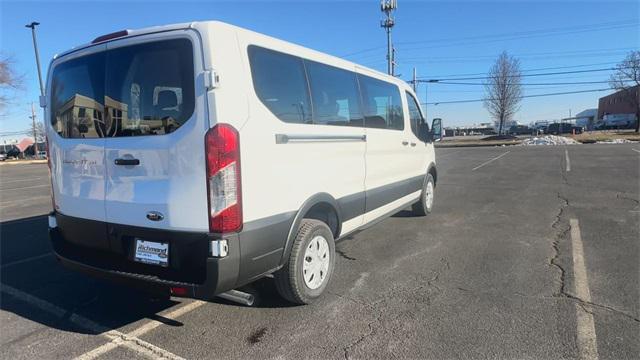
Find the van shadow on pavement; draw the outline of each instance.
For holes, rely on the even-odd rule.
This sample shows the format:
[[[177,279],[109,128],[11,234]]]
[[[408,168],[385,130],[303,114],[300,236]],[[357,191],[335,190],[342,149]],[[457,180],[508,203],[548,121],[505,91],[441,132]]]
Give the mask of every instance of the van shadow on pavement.
[[[154,319],[175,326],[181,326],[179,322],[163,318],[156,314],[179,303],[166,298],[155,298],[151,295],[135,289],[98,280],[66,269],[58,263],[52,252],[48,237],[47,216],[36,216],[12,221],[0,222],[0,280],[2,284],[2,293],[0,299],[0,309],[13,313],[20,317],[60,330],[91,334],[91,331],[73,324],[68,318],[74,313],[109,328],[115,329],[145,318]],[[40,299],[48,309],[62,309],[65,315],[61,318],[41,309],[43,303],[34,304],[34,299]]]
[[[92,332],[71,323],[68,319],[74,313],[109,328],[116,329],[145,318],[160,321],[171,326],[182,326],[181,322],[164,318],[157,313],[181,303],[165,297],[158,296],[130,287],[94,278],[68,270],[58,263],[53,253],[48,237],[48,225],[46,216],[37,216],[0,223],[0,278],[3,289],[0,299],[0,308],[26,319],[57,329],[88,334]],[[254,307],[263,308],[276,308],[294,306],[281,298],[275,290],[273,279],[265,278],[240,289],[254,295],[256,299]],[[26,300],[12,295],[12,289],[29,297],[37,298],[62,310],[66,313],[62,318],[54,316]],[[218,298],[209,301],[226,306],[243,306]]]

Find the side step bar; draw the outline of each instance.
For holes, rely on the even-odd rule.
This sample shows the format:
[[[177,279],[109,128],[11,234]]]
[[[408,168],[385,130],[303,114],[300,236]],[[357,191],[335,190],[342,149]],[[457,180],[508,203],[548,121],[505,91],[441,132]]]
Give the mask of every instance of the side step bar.
[[[237,290],[229,290],[229,291],[216,295],[223,299],[241,304],[247,306],[252,306],[255,301],[255,297],[251,294]]]

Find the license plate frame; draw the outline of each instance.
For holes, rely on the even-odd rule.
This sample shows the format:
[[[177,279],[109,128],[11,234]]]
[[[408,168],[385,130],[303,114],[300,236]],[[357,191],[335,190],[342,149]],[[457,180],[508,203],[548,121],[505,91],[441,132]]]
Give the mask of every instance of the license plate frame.
[[[135,238],[135,244],[133,256],[133,260],[137,262],[164,267],[169,267],[169,243],[167,242],[152,241],[138,238]]]

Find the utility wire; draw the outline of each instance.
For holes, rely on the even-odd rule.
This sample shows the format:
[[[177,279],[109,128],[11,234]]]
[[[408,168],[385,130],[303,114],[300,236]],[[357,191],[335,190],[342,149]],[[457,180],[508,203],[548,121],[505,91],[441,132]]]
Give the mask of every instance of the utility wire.
[[[590,81],[568,82],[562,82],[540,83],[524,83],[518,84],[525,86],[539,86],[562,85],[571,85],[594,84],[598,84],[607,83],[611,82],[607,80],[605,81]],[[483,86],[488,84],[486,83],[481,83],[459,82],[455,82],[439,81],[434,84],[457,85],[474,85]]]
[[[511,54],[516,58],[521,59],[543,57],[547,58],[551,55],[556,55],[564,57],[571,56],[583,56],[609,54],[616,55],[612,53],[625,52],[636,49],[633,47],[624,47],[620,48],[592,49],[565,51],[542,52],[526,53],[521,53]],[[490,55],[457,56],[417,56],[402,58],[406,61],[411,61],[427,59],[432,60],[441,60],[445,61],[450,60],[484,59],[491,60],[496,58],[495,54]]]
[[[608,71],[616,70],[619,68],[612,67],[610,68],[604,68],[584,70],[578,70],[559,72],[543,73],[525,74],[510,76],[508,77],[523,77],[542,76],[546,76],[566,74],[586,73]],[[434,79],[424,79],[424,77],[418,79],[417,82],[426,82],[435,83],[441,81],[446,81],[469,80],[479,80],[488,79],[488,76],[481,77],[464,77],[456,78]]]
[[[610,65],[618,64],[620,62],[602,62],[600,63],[596,63],[576,65],[565,66],[551,67],[536,68],[528,69],[524,69],[520,71],[522,72],[538,71],[545,70],[552,70],[572,68],[587,67],[591,66]],[[440,75],[441,78],[448,77],[472,76],[479,75],[486,75],[488,72],[482,72],[480,73],[472,73],[454,74],[450,74]]]
[[[632,27],[637,27],[639,23],[633,23],[635,24],[624,25],[613,27],[597,29],[587,29],[579,31],[567,32],[563,33],[526,36],[517,36],[509,38],[479,41],[472,41],[453,43],[430,46],[414,47],[406,48],[401,45],[399,47],[400,51],[406,52],[418,50],[463,46],[467,45],[471,46],[479,44],[502,42],[513,40],[517,40],[521,39],[539,37],[552,36],[574,34],[597,31],[607,30],[611,30],[627,28]]]
[[[638,24],[638,19],[628,19],[628,20],[577,26],[543,29],[530,30],[526,31],[504,33],[498,34],[482,35],[466,37],[437,39],[429,40],[407,41],[397,42],[398,45],[436,43],[486,39],[518,36],[539,35],[558,35],[558,33],[571,33],[582,30],[596,31],[603,27],[604,30],[615,27],[634,25]]]
[[[540,94],[528,95],[522,96],[522,98],[543,97],[552,96],[581,93],[596,92],[611,90],[610,88],[604,88],[602,89],[597,89],[577,91],[563,92],[552,93]],[[448,101],[434,102],[420,103],[423,105],[434,105],[447,104],[462,103],[483,102],[486,100],[495,100],[489,98],[487,99],[482,99],[462,100]]]
[[[479,36],[439,39],[427,40],[408,42],[399,42],[395,44],[403,45],[423,43],[456,42],[468,40],[479,40],[503,37],[524,36],[528,35],[547,36],[558,35],[564,32],[573,33],[577,30],[596,31],[607,30],[612,26],[623,26],[627,27],[632,26],[638,23],[636,19],[629,19],[629,20],[585,25],[561,28],[541,29],[525,31],[513,33],[514,32],[507,33],[483,35]],[[378,46],[360,50],[342,55],[342,57],[349,57],[385,48],[385,46]],[[606,27],[600,30],[598,27]],[[500,39],[497,41],[501,41],[504,39]]]

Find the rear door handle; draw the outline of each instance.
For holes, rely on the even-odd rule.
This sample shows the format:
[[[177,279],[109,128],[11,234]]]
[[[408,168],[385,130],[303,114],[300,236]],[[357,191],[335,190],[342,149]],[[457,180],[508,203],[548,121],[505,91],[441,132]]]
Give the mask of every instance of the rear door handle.
[[[402,141],[402,145],[406,146],[407,145],[410,143],[407,141]]]
[[[126,159],[118,158],[117,160],[116,158],[114,162],[116,166],[117,165],[130,166],[139,165],[140,163],[139,159],[131,158]]]

